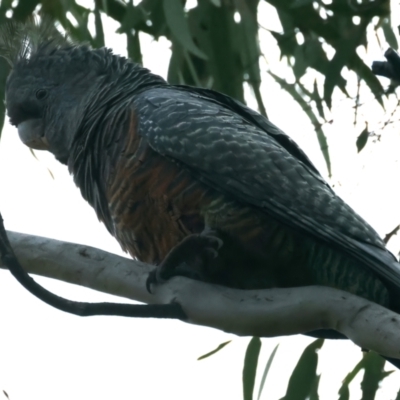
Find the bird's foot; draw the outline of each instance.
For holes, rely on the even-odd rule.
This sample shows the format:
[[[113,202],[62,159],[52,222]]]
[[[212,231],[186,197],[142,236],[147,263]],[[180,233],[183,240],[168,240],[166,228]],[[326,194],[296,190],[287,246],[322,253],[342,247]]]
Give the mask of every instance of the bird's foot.
[[[218,252],[224,242],[218,237],[216,232],[206,229],[202,234],[192,234],[184,239],[170,251],[161,264],[150,273],[146,282],[146,288],[151,294],[151,285],[163,282],[175,276],[183,276],[197,280],[204,280],[205,273],[212,263],[218,256]]]

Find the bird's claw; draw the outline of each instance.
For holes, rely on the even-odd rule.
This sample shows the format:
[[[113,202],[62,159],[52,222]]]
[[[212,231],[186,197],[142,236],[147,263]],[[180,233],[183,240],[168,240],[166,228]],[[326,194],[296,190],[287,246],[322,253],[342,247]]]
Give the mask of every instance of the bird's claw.
[[[189,236],[171,250],[160,266],[151,271],[146,281],[146,288],[149,293],[152,293],[151,289],[151,285],[156,284],[178,275],[185,276],[192,279],[199,280],[203,280],[204,276],[204,272],[207,268],[209,263],[218,257],[219,251],[224,242],[218,237],[216,232],[210,229],[206,229],[203,233]]]
[[[146,280],[146,288],[148,292],[148,293],[152,294],[151,287],[152,284],[156,284],[157,282],[157,267],[150,272]]]

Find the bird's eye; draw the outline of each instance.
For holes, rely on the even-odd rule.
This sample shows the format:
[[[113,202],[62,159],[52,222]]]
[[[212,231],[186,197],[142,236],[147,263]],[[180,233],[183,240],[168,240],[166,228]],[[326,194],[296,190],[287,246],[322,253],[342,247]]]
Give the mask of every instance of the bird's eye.
[[[36,97],[38,100],[42,100],[46,98],[48,93],[47,91],[43,89],[40,89],[36,91]]]

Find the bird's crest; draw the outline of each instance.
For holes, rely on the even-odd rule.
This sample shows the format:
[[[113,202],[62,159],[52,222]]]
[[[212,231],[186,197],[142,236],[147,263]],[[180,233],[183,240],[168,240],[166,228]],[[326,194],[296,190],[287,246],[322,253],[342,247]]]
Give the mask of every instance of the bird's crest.
[[[36,18],[24,23],[15,22],[10,20],[0,28],[0,57],[5,58],[12,68],[19,62],[28,62],[32,55],[39,52],[45,54],[50,52],[55,49],[73,45],[72,41],[67,34],[63,34],[57,28],[55,21],[48,18],[40,19]]]

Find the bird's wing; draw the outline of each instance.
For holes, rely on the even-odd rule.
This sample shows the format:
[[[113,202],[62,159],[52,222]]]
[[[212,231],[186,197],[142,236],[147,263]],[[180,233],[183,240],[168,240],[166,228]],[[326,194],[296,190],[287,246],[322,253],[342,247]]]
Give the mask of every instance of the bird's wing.
[[[388,252],[375,230],[334,193],[299,147],[268,120],[235,101],[225,96],[194,88],[168,87],[148,90],[139,95],[135,101],[139,134],[145,137],[155,151],[188,169],[195,178],[243,203],[250,204],[261,209],[286,225],[322,240],[356,257],[389,282],[400,287],[400,267],[392,254]]]

